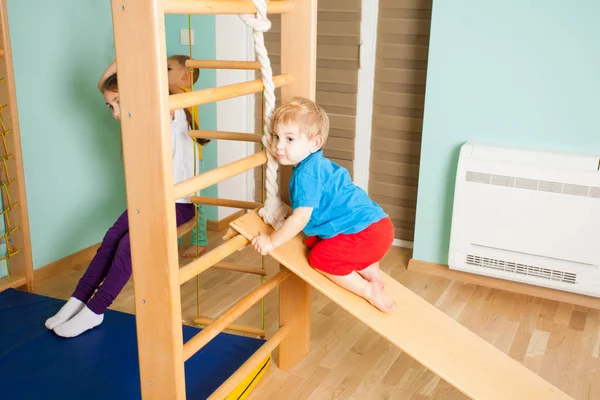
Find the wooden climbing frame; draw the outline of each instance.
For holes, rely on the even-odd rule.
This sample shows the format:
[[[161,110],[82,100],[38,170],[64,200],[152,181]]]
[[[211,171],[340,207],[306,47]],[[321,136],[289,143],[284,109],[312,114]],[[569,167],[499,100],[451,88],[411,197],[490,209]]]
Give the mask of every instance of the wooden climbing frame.
[[[114,32],[122,116],[121,123],[130,228],[141,386],[143,399],[185,399],[184,362],[221,331],[233,328],[232,322],[242,313],[278,286],[280,294],[280,329],[235,373],[210,398],[224,397],[279,345],[279,367],[290,368],[308,354],[310,337],[310,292],[308,284],[285,269],[265,282],[218,318],[208,321],[207,327],[184,345],[181,328],[180,285],[209,268],[221,264],[224,258],[248,244],[246,237],[235,234],[220,246],[180,269],[178,261],[175,222],[175,200],[266,163],[266,154],[261,152],[174,185],[172,174],[169,119],[169,110],[218,101],[263,91],[263,83],[258,80],[218,88],[193,91],[169,96],[167,83],[165,25],[165,13],[208,14],[252,14],[257,10],[251,1],[135,0],[112,0]],[[268,13],[282,13],[282,42],[281,65],[286,74],[272,77],[276,87],[281,87],[281,101],[288,101],[294,96],[303,96],[315,100],[316,66],[316,0],[268,1]],[[258,69],[257,63],[200,61],[197,68],[237,68]],[[239,133],[215,132],[210,135],[195,130],[191,135],[226,140],[244,140]],[[226,205],[228,200],[195,198],[200,203]],[[247,142],[259,142],[257,135],[248,134]],[[255,204],[238,202],[236,206],[246,208]]]

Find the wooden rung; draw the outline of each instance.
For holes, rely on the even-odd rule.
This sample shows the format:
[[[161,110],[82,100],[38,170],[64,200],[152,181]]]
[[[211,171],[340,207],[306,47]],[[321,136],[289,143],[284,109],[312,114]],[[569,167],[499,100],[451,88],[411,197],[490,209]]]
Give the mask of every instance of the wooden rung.
[[[221,332],[234,321],[257,302],[281,284],[286,279],[292,274],[289,270],[283,269],[269,280],[255,289],[226,311],[217,319],[212,323],[207,326],[186,343],[184,344],[183,349],[184,360],[187,360]]]
[[[171,14],[254,14],[258,11],[253,2],[249,0],[227,1],[204,0],[200,1],[188,0],[168,0],[164,6],[164,14]],[[277,1],[267,1],[267,14],[282,14],[292,12],[294,8],[294,1],[277,0]]]
[[[193,229],[196,224],[196,219],[195,217],[183,224],[177,227],[177,237],[180,237],[184,235]]]
[[[13,278],[9,281],[8,277],[2,277],[4,278],[0,278],[0,292],[10,288],[18,288],[26,285],[28,280],[24,277],[20,278]]]
[[[262,203],[246,201],[226,199],[208,197],[200,196],[192,196],[190,199],[192,203],[198,204],[227,207],[244,209],[249,210],[253,210],[262,207],[263,205]]]
[[[183,267],[179,271],[179,280],[180,284],[183,284],[233,253],[238,250],[244,247],[249,241],[239,234],[231,239],[225,242],[216,248],[206,253],[200,257]]]
[[[221,69],[244,70],[261,70],[260,62],[256,61],[236,61],[214,60],[188,60],[184,63],[188,68],[209,69]]]
[[[224,236],[221,238],[226,241],[238,235],[238,232],[233,229],[230,227],[228,227],[228,229]]]
[[[262,142],[263,135],[259,134],[244,133],[232,132],[216,131],[208,130],[190,130],[189,133],[190,137],[195,138],[215,139],[219,140],[242,141],[260,143]]]
[[[229,262],[219,262],[214,265],[213,268],[222,269],[240,272],[248,273],[257,275],[266,276],[267,274],[266,270],[259,267],[253,266],[241,265]]]
[[[258,328],[252,326],[236,324],[229,324],[224,330],[253,335],[258,336],[264,338],[266,335],[266,330]],[[214,322],[214,319],[205,317],[194,318],[194,323],[200,325],[206,326]]]
[[[174,190],[175,199],[178,199],[208,187],[219,182],[264,164],[268,161],[265,151],[261,151],[250,156],[204,173],[179,183],[175,185]]]
[[[169,109],[172,111],[178,109],[188,108],[196,105],[205,104],[260,92],[264,87],[261,79],[234,84],[219,87],[192,91],[190,92],[175,94],[169,96]],[[282,75],[274,76],[273,80],[275,87],[280,87],[292,83],[293,77],[287,73]]]
[[[247,378],[250,373],[267,358],[272,351],[281,343],[290,332],[290,328],[288,325],[284,325],[279,329],[277,333],[264,344],[232,375],[207,399],[212,400],[218,400],[226,398],[243,380]]]
[[[0,57],[2,57],[6,54],[5,53],[4,49],[0,49]]]

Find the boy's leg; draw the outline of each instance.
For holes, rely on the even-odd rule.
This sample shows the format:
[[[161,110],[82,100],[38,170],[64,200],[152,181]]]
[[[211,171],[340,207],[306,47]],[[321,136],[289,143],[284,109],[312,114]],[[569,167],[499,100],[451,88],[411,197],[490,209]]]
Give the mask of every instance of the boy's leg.
[[[353,264],[357,256],[355,251],[356,245],[348,239],[347,235],[338,235],[336,237],[319,241],[312,249],[309,255],[309,262],[311,266],[326,276],[332,281],[342,287],[364,298],[380,310],[384,312],[391,312],[396,306],[395,302],[383,293],[383,288],[380,282],[369,281],[354,270],[355,268]]]
[[[379,262],[375,262],[377,263],[372,264],[366,268],[361,270],[355,271],[362,276],[366,280],[380,285],[382,290],[384,289],[384,283],[380,271]]]
[[[366,280],[356,272],[354,271],[347,275],[333,275],[323,271],[319,271],[324,275],[338,285],[364,298],[380,310],[384,312],[390,312],[396,308],[396,303],[384,294],[383,290],[380,284],[376,282],[370,282]]]
[[[207,243],[207,220],[205,207],[201,204],[197,204],[197,221],[196,225],[192,230],[191,246],[182,254],[182,257],[189,258],[196,258],[200,256],[205,251]]]
[[[117,249],[120,240],[128,231],[128,220],[127,211],[125,211],[107,232],[98,251],[80,280],[72,296],[63,307],[59,310],[57,314],[46,320],[45,326],[51,330],[67,321],[82,310],[87,302],[107,275],[109,268]]]
[[[363,269],[357,268],[356,271],[368,281],[379,284],[383,291],[384,283],[380,271],[380,265],[379,261],[387,252],[393,243],[394,237],[394,228],[390,218],[387,217],[371,225],[356,236],[357,241],[356,245],[366,247],[358,251],[359,256],[354,260],[368,266]],[[376,259],[378,261],[373,263]]]

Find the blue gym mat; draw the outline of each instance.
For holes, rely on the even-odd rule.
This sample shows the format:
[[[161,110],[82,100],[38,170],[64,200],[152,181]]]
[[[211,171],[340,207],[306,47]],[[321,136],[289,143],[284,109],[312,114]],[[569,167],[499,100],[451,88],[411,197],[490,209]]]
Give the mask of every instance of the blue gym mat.
[[[137,342],[134,315],[108,310],[101,325],[75,338],[63,339],[44,327],[45,320],[56,313],[65,302],[60,300],[12,289],[0,293],[0,398],[10,400],[14,399],[25,400],[34,399],[59,400],[100,400],[141,399],[140,389]],[[263,340],[228,334],[220,334],[185,363],[187,399],[205,399],[257,350],[263,344]],[[202,329],[183,326],[184,341],[188,340]]]

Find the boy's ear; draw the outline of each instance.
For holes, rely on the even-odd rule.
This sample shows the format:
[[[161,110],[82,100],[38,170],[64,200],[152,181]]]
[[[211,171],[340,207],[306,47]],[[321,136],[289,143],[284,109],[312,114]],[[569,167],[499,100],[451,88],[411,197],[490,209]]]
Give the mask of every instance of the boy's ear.
[[[312,152],[316,152],[316,151],[320,150],[323,144],[323,139],[321,135],[319,133],[312,138],[312,143],[313,147]]]

